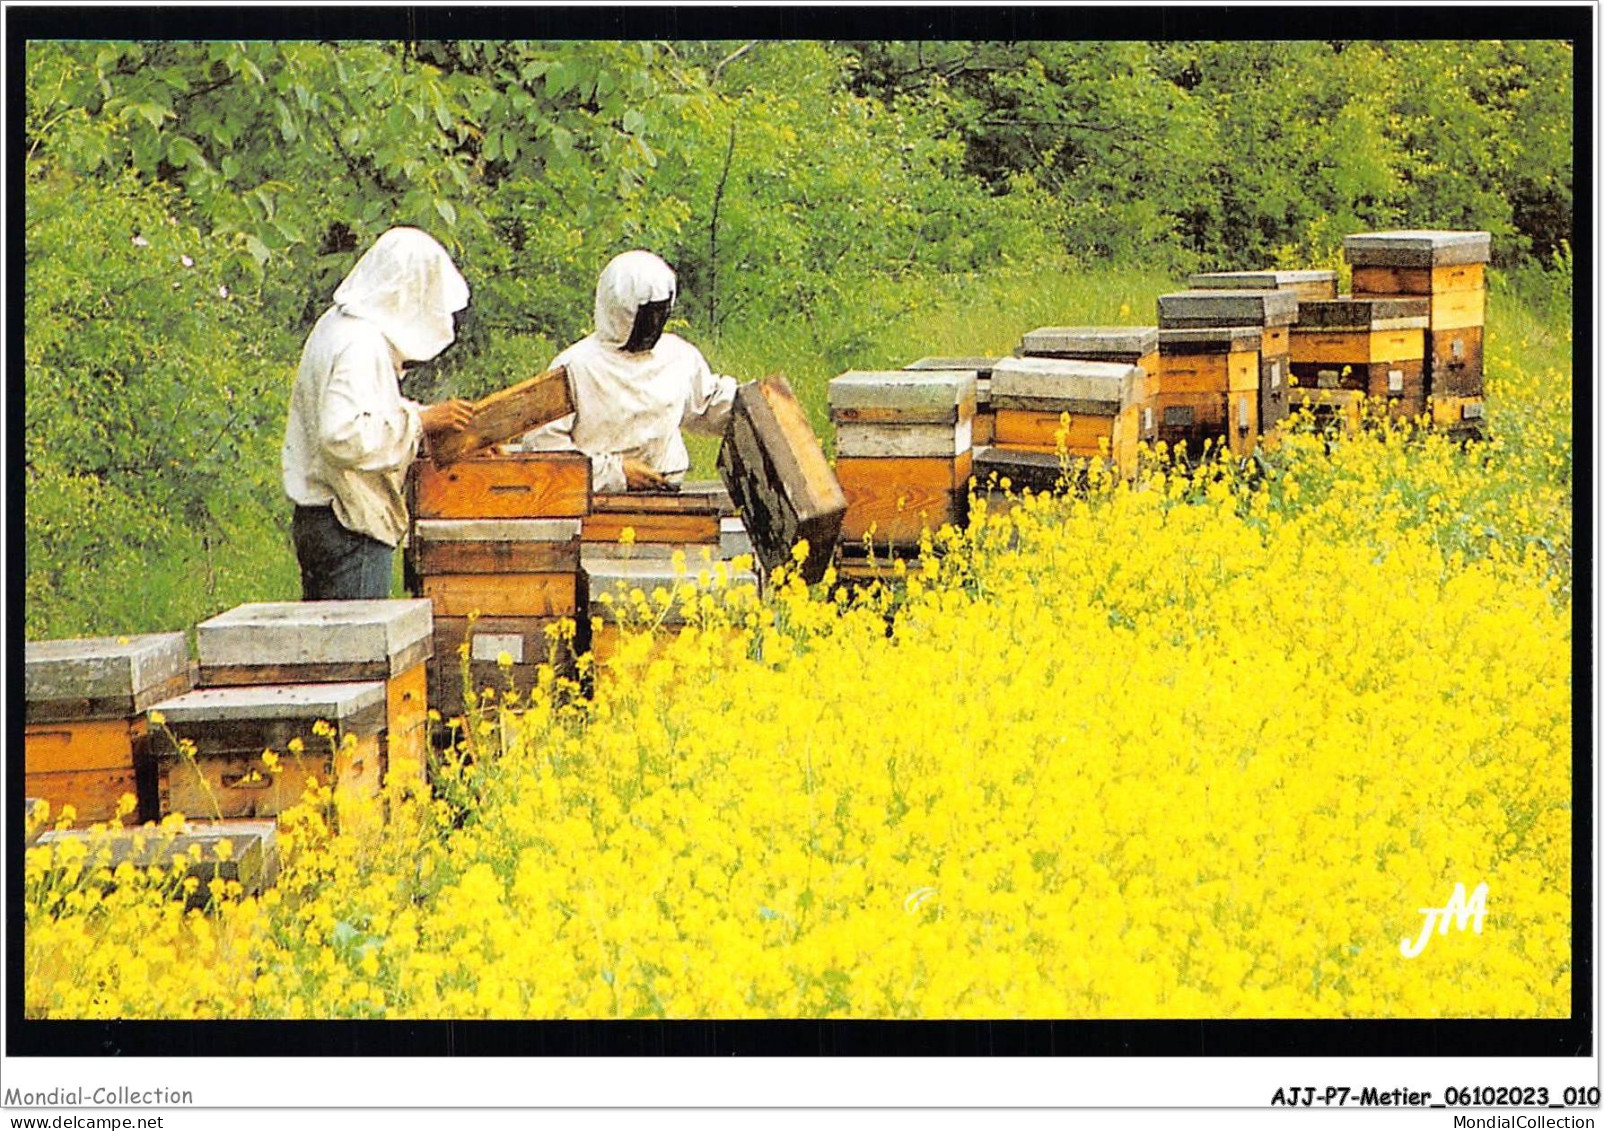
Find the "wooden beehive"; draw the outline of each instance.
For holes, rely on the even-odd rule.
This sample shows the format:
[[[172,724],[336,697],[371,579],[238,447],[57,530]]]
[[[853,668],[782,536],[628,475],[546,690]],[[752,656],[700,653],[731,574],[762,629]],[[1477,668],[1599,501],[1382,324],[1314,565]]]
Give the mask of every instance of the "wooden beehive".
[[[1187,283],[1192,290],[1213,290],[1290,291],[1301,301],[1337,298],[1338,291],[1338,278],[1335,270],[1295,270],[1224,271],[1191,274]]]
[[[622,633],[645,631],[647,626],[631,616],[634,604],[629,595],[637,588],[649,600],[651,630],[665,641],[689,622],[681,595],[688,588],[708,592],[717,584],[710,570],[690,562],[684,571],[663,560],[609,560],[587,561],[586,572],[591,631],[590,648],[596,662],[604,664],[616,655]],[[755,571],[728,571],[725,588],[760,584]],[[653,593],[660,588],[674,597],[666,608],[653,601]]]
[[[944,371],[970,372],[974,374],[976,386],[976,408],[971,435],[972,447],[992,442],[994,420],[990,403],[990,387],[991,371],[997,359],[979,356],[931,356],[919,359],[903,368],[917,372]]]
[[[579,452],[539,452],[500,450],[466,457],[441,468],[428,460],[415,461],[410,482],[412,515],[419,519],[456,519],[584,517],[589,511],[591,498],[591,464],[588,457]]]
[[[1483,326],[1428,331],[1427,368],[1427,387],[1429,393],[1465,397],[1481,397],[1484,391]]]
[[[1280,327],[1232,326],[1159,330],[1160,372],[1155,393],[1141,406],[1140,435],[1147,443],[1164,443],[1173,449],[1184,445],[1188,458],[1196,458],[1206,451],[1228,450],[1240,456],[1251,452],[1262,432],[1263,402],[1271,402],[1271,428],[1285,416],[1285,391],[1280,364],[1264,365],[1261,353],[1266,335],[1285,331]]]
[[[115,868],[126,861],[136,867],[170,869],[175,863],[184,862],[186,876],[198,880],[193,890],[186,893],[181,884],[173,894],[185,896],[186,908],[203,908],[210,899],[209,884],[216,878],[240,883],[242,897],[258,896],[276,881],[280,863],[276,821],[227,820],[202,823],[188,820],[179,830],[121,829],[101,838],[94,838],[85,830],[43,831],[36,840],[42,850],[73,841],[82,841],[90,847],[88,859],[97,867]],[[230,847],[227,860],[219,858],[219,843],[226,840]],[[190,850],[200,848],[198,858]]]
[[[1427,387],[1425,374],[1426,324],[1424,300],[1413,298],[1345,298],[1304,304],[1292,338],[1292,369],[1301,387],[1356,390],[1386,403],[1388,413],[1396,418],[1413,417],[1425,412]]]
[[[971,423],[977,410],[976,378],[971,370],[905,370],[901,371],[850,371],[831,380],[828,387],[830,415],[837,428],[836,475],[848,504],[841,531],[842,542],[857,544],[871,536],[876,544],[916,545],[925,528],[933,531],[945,524],[963,525],[967,512],[967,482],[971,459]]]
[[[1145,373],[1139,366],[1118,363],[1035,357],[1002,359],[993,372],[992,398],[997,417],[994,449],[1056,454],[1061,438],[1066,455],[1077,459],[1104,460],[1122,475],[1133,475]]]
[[[419,520],[414,526],[409,548],[418,576],[469,573],[536,573],[577,571],[579,565],[582,520],[574,518],[549,519],[485,519]]]
[[[1485,266],[1491,256],[1489,232],[1406,231],[1369,233],[1346,237],[1344,251],[1353,269],[1354,296],[1416,296],[1427,302],[1426,386],[1428,393],[1462,397],[1480,397],[1483,391],[1482,339],[1486,304]]]
[[[868,538],[876,543],[917,544],[924,530],[937,531],[944,523],[962,527],[967,518],[967,488],[972,465],[972,450],[954,458],[838,458],[834,469],[848,504],[840,535],[843,542],[857,544]]]
[[[801,405],[783,377],[773,376],[738,389],[717,459],[721,478],[740,513],[759,559],[767,570],[792,561],[793,548],[804,540],[808,546],[798,569],[809,583],[819,581],[830,562],[846,508],[846,500]]]
[[[583,539],[584,543],[618,544],[626,529],[631,531],[632,541],[639,543],[717,544],[721,509],[718,499],[708,495],[681,491],[633,492],[625,494],[598,494],[593,496],[591,513],[583,521]]]
[[[194,743],[193,760],[161,732],[154,739],[162,811],[200,819],[272,817],[299,802],[311,778],[332,786],[337,807],[378,796],[381,787],[382,743],[388,706],[385,683],[378,681],[204,687],[154,705],[174,739]],[[333,738],[315,736],[312,728],[319,719],[333,727]],[[266,749],[278,754],[278,768],[269,769],[261,758]],[[289,751],[290,740],[300,738],[305,750],[298,755]],[[347,734],[356,740],[351,748],[343,744]]]
[[[182,632],[126,637],[30,642],[25,646],[24,773],[26,793],[49,802],[53,813],[70,804],[83,824],[111,820],[123,794],[133,794],[137,805],[129,817],[140,821],[157,816],[157,785],[144,712],[153,703],[193,687],[193,676]]]
[[[203,687],[382,681],[386,696],[381,772],[420,781],[426,770],[428,750],[426,665],[433,653],[432,612],[427,600],[374,600],[253,603],[240,606],[197,625],[200,682]]]

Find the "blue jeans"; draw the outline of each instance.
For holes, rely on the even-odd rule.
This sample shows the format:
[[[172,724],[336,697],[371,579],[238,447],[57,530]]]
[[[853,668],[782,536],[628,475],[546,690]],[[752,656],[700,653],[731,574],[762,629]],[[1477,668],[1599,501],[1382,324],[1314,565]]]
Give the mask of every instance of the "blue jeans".
[[[303,600],[339,600],[384,599],[391,595],[393,548],[375,539],[346,529],[335,516],[332,506],[312,507],[296,506],[292,520],[292,536],[300,569]]]

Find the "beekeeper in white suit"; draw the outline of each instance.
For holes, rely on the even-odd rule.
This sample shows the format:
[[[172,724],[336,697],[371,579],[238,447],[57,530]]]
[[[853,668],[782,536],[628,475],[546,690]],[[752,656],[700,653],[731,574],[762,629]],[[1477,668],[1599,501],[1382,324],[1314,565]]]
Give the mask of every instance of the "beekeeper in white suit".
[[[557,355],[551,365],[566,367],[573,388],[575,412],[524,435],[520,446],[530,450],[577,450],[591,457],[594,490],[600,493],[677,488],[690,464],[680,428],[721,435],[738,385],[732,377],[714,375],[700,350],[676,335],[662,333],[676,297],[675,273],[661,258],[645,250],[632,250],[614,257],[601,272],[595,295],[595,332]]]
[[[295,507],[291,526],[305,599],[376,599],[390,596],[393,552],[408,527],[402,481],[424,437],[462,428],[473,418],[470,404],[456,399],[425,407],[401,395],[399,379],[404,362],[434,359],[455,337],[453,314],[467,307],[470,290],[443,247],[420,229],[401,227],[386,231],[358,261],[334,293],[332,307],[320,317],[305,343],[292,395],[282,454],[283,488]]]

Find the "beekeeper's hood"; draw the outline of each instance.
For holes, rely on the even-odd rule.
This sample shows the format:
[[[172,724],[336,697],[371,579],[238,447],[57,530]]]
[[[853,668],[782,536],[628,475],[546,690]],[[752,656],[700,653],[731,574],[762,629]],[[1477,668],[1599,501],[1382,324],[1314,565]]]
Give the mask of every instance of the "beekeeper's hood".
[[[333,301],[344,313],[374,322],[405,360],[426,361],[438,355],[454,339],[453,313],[467,307],[470,290],[446,251],[435,239],[417,228],[399,227],[386,231],[358,261],[334,293]]]
[[[629,342],[639,308],[645,303],[672,301],[677,290],[674,271],[658,255],[642,250],[631,250],[619,255],[609,262],[601,273],[597,286],[594,311],[596,336],[602,344],[617,349]]]

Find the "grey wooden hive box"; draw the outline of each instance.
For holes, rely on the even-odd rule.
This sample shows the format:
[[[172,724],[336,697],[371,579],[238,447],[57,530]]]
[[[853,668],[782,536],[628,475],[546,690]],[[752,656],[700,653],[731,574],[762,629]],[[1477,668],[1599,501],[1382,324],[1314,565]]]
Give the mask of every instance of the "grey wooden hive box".
[[[1227,289],[1232,290],[1285,290],[1295,292],[1302,299],[1336,298],[1338,279],[1335,270],[1309,269],[1296,270],[1224,271],[1192,274],[1188,280],[1189,287],[1195,290]]]
[[[1429,300],[1425,298],[1361,298],[1343,297],[1338,299],[1305,303],[1300,309],[1298,329],[1355,330],[1373,331],[1397,329],[1427,329],[1429,313]]]
[[[184,633],[171,633],[30,642],[25,645],[25,718],[27,722],[131,718],[140,714],[153,703],[190,689],[193,685]]]
[[[1421,230],[1389,230],[1344,236],[1343,249],[1346,260],[1352,266],[1411,267],[1454,266],[1489,262],[1491,234],[1485,231]]]
[[[244,605],[201,623],[196,629],[202,684],[258,682],[279,670],[281,679],[342,681],[392,678],[432,656],[433,603],[426,599],[279,602]]]
[[[1157,300],[1160,329],[1290,325],[1298,319],[1299,302],[1296,292],[1281,290],[1194,290],[1163,295]]]
[[[992,403],[997,408],[1112,416],[1133,400],[1143,372],[1139,366],[1110,362],[1025,357],[1000,360],[992,374]]]
[[[1023,334],[1020,350],[1024,356],[1044,356],[1075,357],[1089,355],[1127,355],[1138,357],[1157,351],[1158,328],[1154,326],[1066,326],[1062,327],[1042,327]]]
[[[952,423],[975,414],[977,377],[974,371],[962,370],[902,371],[849,371],[830,380],[827,387],[830,416],[834,422],[909,423]]]

